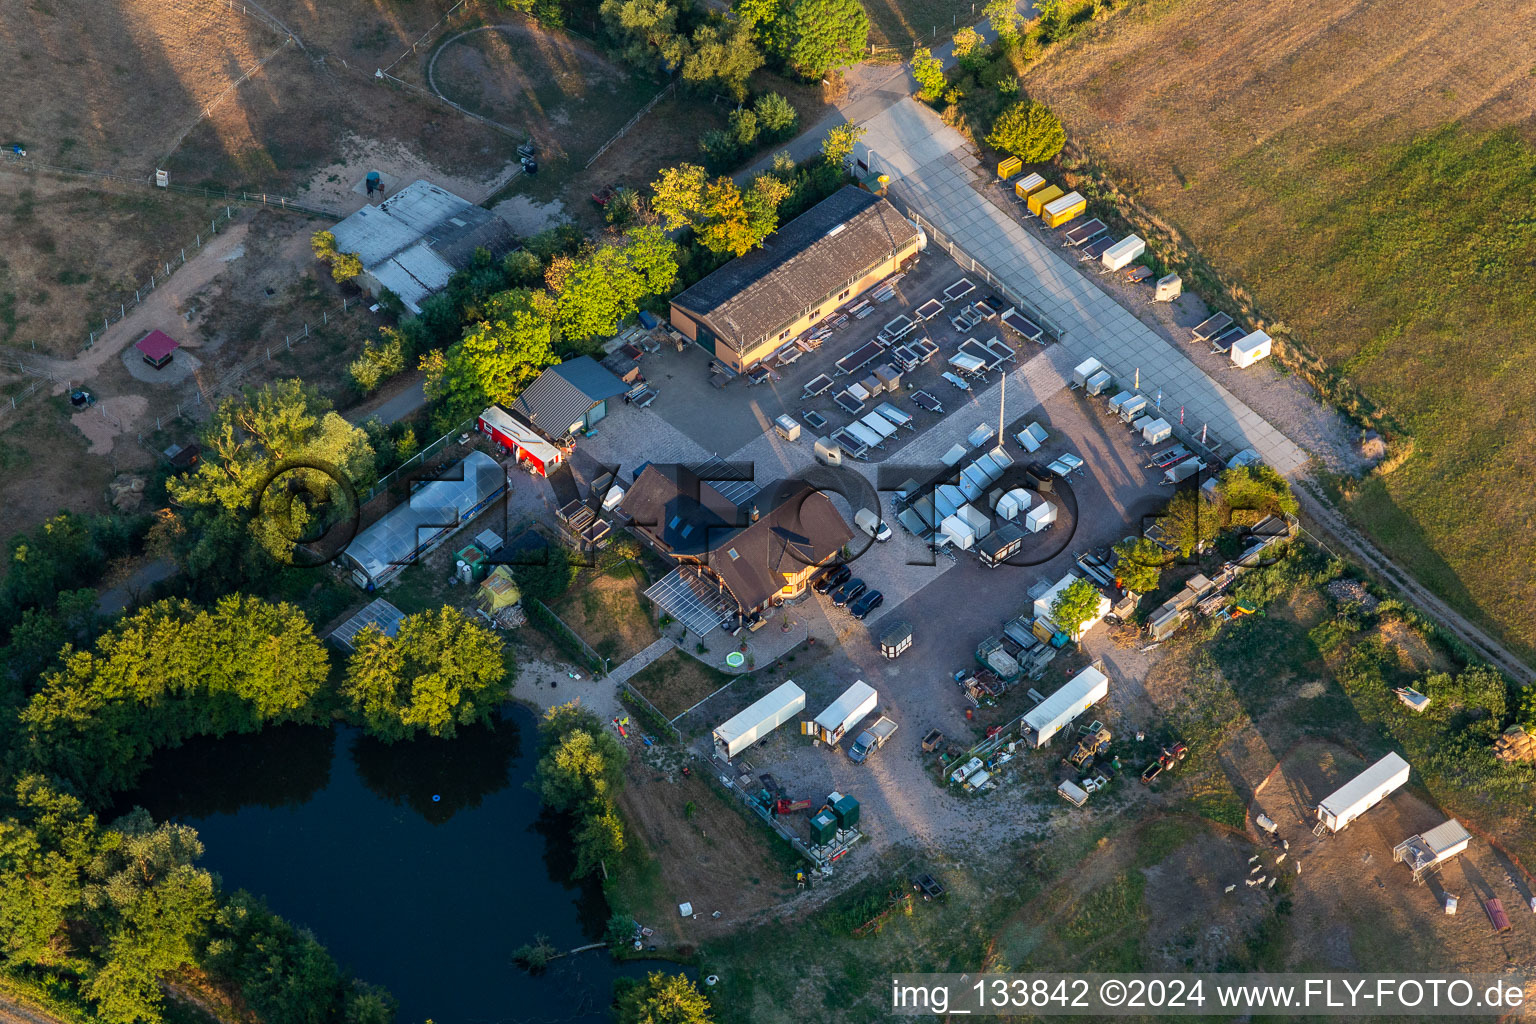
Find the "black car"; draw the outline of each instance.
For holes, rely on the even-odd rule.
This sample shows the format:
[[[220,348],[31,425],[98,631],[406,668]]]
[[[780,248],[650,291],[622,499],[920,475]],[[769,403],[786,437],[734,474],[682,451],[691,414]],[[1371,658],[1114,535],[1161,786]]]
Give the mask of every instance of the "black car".
[[[870,590],[865,592],[850,605],[850,611],[856,619],[863,619],[871,612],[883,604],[883,594],[877,590]]]
[[[866,584],[860,579],[854,579],[847,582],[837,589],[833,595],[834,606],[843,607],[866,591]]]
[[[813,589],[818,593],[825,594],[846,582],[851,576],[851,568],[846,564],[838,564],[827,570],[813,582]]]

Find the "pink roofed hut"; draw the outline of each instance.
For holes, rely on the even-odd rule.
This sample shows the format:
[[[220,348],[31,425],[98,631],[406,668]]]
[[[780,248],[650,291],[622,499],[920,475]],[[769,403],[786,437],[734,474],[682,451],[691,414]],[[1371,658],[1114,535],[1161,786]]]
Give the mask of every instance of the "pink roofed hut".
[[[171,361],[174,351],[179,347],[179,343],[158,329],[152,331],[137,343],[135,347],[140,351],[145,362],[157,369],[162,368]]]

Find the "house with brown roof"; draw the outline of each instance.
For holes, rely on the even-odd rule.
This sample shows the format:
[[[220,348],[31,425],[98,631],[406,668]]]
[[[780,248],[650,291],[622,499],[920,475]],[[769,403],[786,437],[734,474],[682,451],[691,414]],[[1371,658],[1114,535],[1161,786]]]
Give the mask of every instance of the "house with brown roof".
[[[817,571],[834,559],[854,534],[827,496],[801,480],[784,480],[760,491],[744,481],[719,482],[684,466],[647,466],[626,494],[621,509],[639,538],[676,565],[678,569],[648,590],[646,595],[683,624],[701,634],[718,625],[749,624],[761,618],[763,611],[803,595]]]
[[[751,367],[837,309],[853,301],[916,257],[923,240],[922,233],[884,198],[848,185],[769,236],[760,247],[728,263],[672,299],[670,321],[673,327],[738,373]]]

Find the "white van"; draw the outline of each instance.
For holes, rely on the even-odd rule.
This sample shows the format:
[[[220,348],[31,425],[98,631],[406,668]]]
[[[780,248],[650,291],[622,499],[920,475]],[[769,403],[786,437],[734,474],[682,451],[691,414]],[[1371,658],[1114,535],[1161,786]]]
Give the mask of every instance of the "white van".
[[[886,542],[892,537],[892,530],[884,523],[876,513],[868,509],[859,509],[855,516],[855,523],[864,532],[878,542]]]

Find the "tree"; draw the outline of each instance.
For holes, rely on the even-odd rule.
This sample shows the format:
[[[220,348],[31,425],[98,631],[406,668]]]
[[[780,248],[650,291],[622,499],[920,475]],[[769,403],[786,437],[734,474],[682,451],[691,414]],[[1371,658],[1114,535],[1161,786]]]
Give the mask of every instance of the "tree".
[[[1002,42],[1006,45],[1014,45],[1019,39],[1019,15],[1015,0],[988,0],[983,9],[983,17],[988,20]]]
[[[362,353],[348,366],[348,372],[358,390],[364,394],[370,394],[385,380],[402,371],[405,364],[402,335],[392,328],[386,327],[381,329],[380,343],[367,342]]]
[[[641,300],[670,288],[677,271],[675,247],[657,227],[647,225],[631,230],[620,243],[603,246],[565,265],[552,288],[554,319],[564,337],[573,341],[612,334],[620,322],[637,311]]]
[[[389,742],[409,738],[422,730],[435,737],[451,738],[459,725],[488,721],[494,707],[506,698],[506,673],[501,640],[494,632],[466,618],[458,609],[448,606],[406,617],[394,639],[373,628],[365,629],[355,641],[341,691],[370,734]]]
[[[1266,464],[1235,466],[1222,472],[1217,483],[1217,491],[1229,513],[1246,510],[1256,516],[1288,514],[1295,515],[1300,507],[1287,480],[1274,469]]]
[[[1097,617],[1103,597],[1097,588],[1087,579],[1077,579],[1057,595],[1052,605],[1051,618],[1058,628],[1076,640],[1080,638],[1081,632],[1085,624]]]
[[[761,243],[778,225],[777,210],[789,191],[783,182],[770,174],[759,175],[745,194],[728,176],[709,181],[705,169],[686,164],[666,170],[653,186],[656,196],[653,205],[670,231],[687,225],[692,228],[701,245],[712,252],[740,256]]]
[[[554,349],[557,335],[546,311],[537,307],[532,292],[517,290],[503,293],[492,302],[494,321],[484,321],[469,328],[449,359],[458,358],[473,373],[480,392],[491,402],[508,405],[546,368],[559,362]]]
[[[932,100],[942,95],[946,85],[946,79],[942,63],[938,58],[933,57],[930,50],[925,47],[917,47],[909,65],[915,80],[925,98]]]
[[[351,513],[347,493],[330,472],[304,463],[332,466],[355,486],[366,485],[373,477],[374,455],[365,432],[331,411],[331,404],[319,391],[296,380],[279,381],[246,393],[243,399],[225,398],[202,431],[203,457],[193,472],[166,481],[170,498],[184,508],[206,510],[247,523],[250,533],[273,558],[291,564],[296,545],[318,526]]]
[[[358,253],[342,253],[337,249],[335,235],[329,231],[319,231],[312,235],[311,244],[314,255],[322,262],[329,264],[333,279],[338,283],[348,281],[359,275],[365,270]]]
[[[669,0],[603,0],[599,8],[599,14],[621,44],[621,51],[625,59],[638,67],[653,67],[659,61],[670,70],[684,63],[690,49],[688,39],[680,32],[678,7]]]
[[[617,740],[594,719],[564,733],[537,764],[536,775],[543,804],[556,812],[575,812],[593,803],[609,800],[621,783],[626,753]]]
[[[1147,593],[1156,589],[1162,569],[1169,559],[1168,553],[1144,536],[1125,540],[1115,545],[1113,550],[1118,557],[1115,568],[1116,576],[1127,590],[1137,593]]]
[[[1221,511],[1209,500],[1203,489],[1184,489],[1175,494],[1164,511],[1159,521],[1165,537],[1185,559],[1201,551],[1221,533]]]
[[[654,196],[651,205],[668,231],[675,231],[684,227],[692,227],[699,218],[702,206],[704,189],[708,182],[708,172],[701,166],[685,163],[661,170],[660,176],[652,185]]]
[[[729,131],[738,147],[743,150],[749,149],[757,143],[759,132],[758,117],[752,109],[743,107],[731,111],[728,116]]]
[[[798,112],[788,99],[776,92],[767,92],[758,97],[754,106],[759,131],[768,141],[780,141],[794,136],[798,123]]]
[[[685,975],[668,975],[660,971],[651,973],[643,983],[630,981],[618,994],[615,1017],[620,1024],[714,1024],[709,1001]]]
[[[1040,163],[1054,158],[1064,146],[1065,134],[1059,118],[1043,104],[1035,101],[1021,101],[1013,104],[999,115],[984,141],[995,149],[1015,155],[1029,163]]]
[[[966,59],[977,53],[978,50],[984,50],[986,45],[982,36],[972,26],[962,26],[955,31],[952,38],[952,51],[957,60],[964,66]]]
[[[866,128],[850,123],[846,123],[830,128],[823,140],[821,148],[824,157],[828,163],[840,169],[844,168],[848,160],[852,155],[858,142],[866,133]]]
[[[860,0],[795,0],[784,19],[787,44],[784,54],[787,63],[806,78],[819,79],[831,71],[857,63],[861,60],[868,41],[869,20]]]
[[[764,63],[763,54],[754,42],[751,27],[736,21],[717,20],[699,26],[694,32],[692,49],[683,60],[682,76],[685,81],[701,83],[716,83],[739,103],[747,97],[749,79]]]

